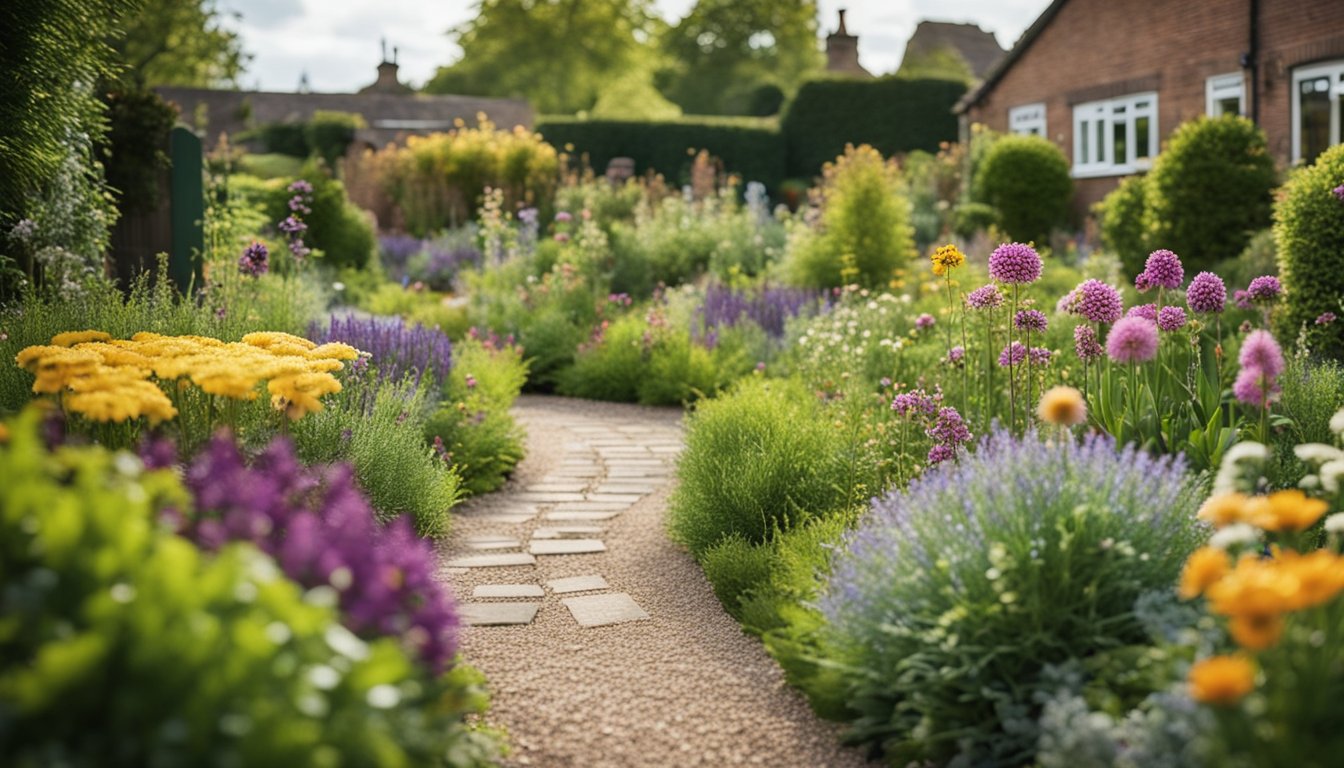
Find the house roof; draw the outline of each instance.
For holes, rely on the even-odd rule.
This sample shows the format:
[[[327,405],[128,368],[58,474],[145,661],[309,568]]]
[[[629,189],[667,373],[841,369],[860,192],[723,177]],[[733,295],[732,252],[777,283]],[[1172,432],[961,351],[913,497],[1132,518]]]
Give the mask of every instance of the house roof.
[[[1011,49],[996,62],[985,76],[982,82],[959,100],[952,110],[957,114],[962,114],[971,106],[976,104],[997,85],[1002,78],[1025,53],[1058,13],[1067,0],[1054,0],[1021,36]]]
[[[905,56],[928,54],[940,48],[950,48],[958,52],[967,62],[975,78],[981,79],[1005,53],[992,34],[973,24],[968,24],[927,20],[919,22],[914,33],[906,45]]]

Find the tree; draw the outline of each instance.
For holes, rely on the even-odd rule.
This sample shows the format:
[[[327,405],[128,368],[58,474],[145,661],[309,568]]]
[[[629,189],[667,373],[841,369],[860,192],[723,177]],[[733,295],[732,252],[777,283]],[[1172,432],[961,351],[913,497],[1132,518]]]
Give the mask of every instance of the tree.
[[[479,0],[475,17],[449,33],[462,50],[462,57],[450,66],[441,68],[424,88],[426,92],[526,98],[541,113],[571,113],[592,108],[608,81],[646,66],[651,53],[649,42],[663,26],[651,11],[651,0]]]
[[[222,25],[223,17],[213,0],[141,0],[139,10],[126,21],[124,36],[114,43],[119,56],[129,69],[131,75],[148,87],[163,85],[205,87],[235,85],[247,61],[237,34]]]
[[[789,92],[822,64],[822,56],[817,43],[817,8],[815,0],[698,0],[692,11],[665,35],[661,46],[671,62],[658,81],[662,91],[688,113],[711,114],[745,114],[752,111],[753,94],[764,84],[774,84]]]

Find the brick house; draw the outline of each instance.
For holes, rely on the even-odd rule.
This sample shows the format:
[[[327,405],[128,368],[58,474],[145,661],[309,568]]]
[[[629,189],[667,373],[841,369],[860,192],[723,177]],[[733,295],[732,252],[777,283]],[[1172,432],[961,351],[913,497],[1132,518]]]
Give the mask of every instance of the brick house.
[[[1265,130],[1270,150],[1281,166],[1310,161],[1326,147],[1344,142],[1344,0],[1054,0],[978,87],[955,106],[964,126],[980,122],[997,131],[1042,134],[1059,144],[1071,162],[1075,185],[1075,209],[1081,214],[1115,187],[1122,177],[1147,170],[1165,139],[1179,124],[1200,115],[1243,114]]]

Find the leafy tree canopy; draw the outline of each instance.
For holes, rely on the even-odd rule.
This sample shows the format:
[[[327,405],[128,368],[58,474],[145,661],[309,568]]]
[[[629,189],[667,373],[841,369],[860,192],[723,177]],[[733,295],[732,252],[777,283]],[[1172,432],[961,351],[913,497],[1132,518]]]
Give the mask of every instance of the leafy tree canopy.
[[[224,25],[224,17],[213,0],[138,0],[139,9],[126,20],[123,37],[113,42],[119,57],[128,68],[130,75],[149,87],[162,85],[212,87],[235,85],[248,59],[242,50],[238,34]]]

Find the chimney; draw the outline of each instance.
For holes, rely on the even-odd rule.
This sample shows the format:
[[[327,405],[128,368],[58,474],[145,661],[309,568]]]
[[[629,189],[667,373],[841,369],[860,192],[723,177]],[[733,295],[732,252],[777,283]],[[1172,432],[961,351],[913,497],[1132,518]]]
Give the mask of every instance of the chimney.
[[[858,37],[848,33],[846,25],[846,9],[840,9],[838,27],[835,32],[827,36],[826,41],[827,71],[864,77],[872,76],[859,63],[857,48]]]
[[[377,68],[377,77],[374,83],[359,90],[360,94],[370,93],[403,94],[412,92],[410,88],[399,81],[399,66],[397,62],[399,48],[395,47],[392,50],[392,59],[388,59],[387,43],[385,38],[382,42],[382,59]]]

